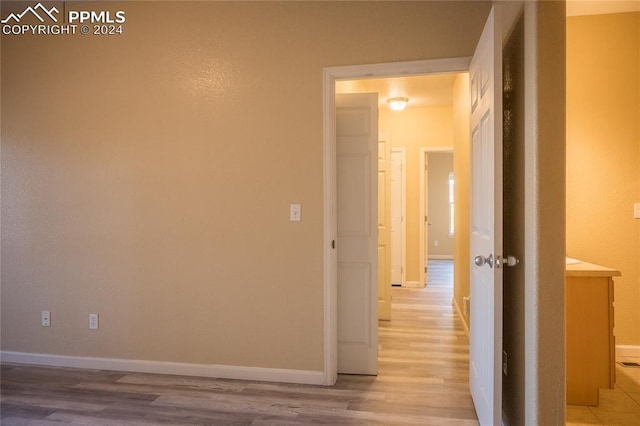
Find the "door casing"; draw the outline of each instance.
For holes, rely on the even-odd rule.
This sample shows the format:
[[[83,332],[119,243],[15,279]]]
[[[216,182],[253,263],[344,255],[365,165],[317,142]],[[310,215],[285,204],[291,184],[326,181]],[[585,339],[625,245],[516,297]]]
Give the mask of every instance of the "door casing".
[[[324,364],[323,381],[325,385],[334,385],[337,379],[337,258],[335,248],[335,242],[337,238],[337,198],[336,175],[335,98],[335,81],[343,79],[356,79],[376,77],[382,78],[386,77],[465,72],[469,71],[471,57],[458,57],[441,59],[336,67],[325,68],[323,72],[323,122],[324,126],[323,151],[323,231],[324,241],[323,245],[324,323]]]
[[[428,157],[429,153],[453,153],[453,147],[422,147],[420,150],[420,183],[419,194],[420,198],[419,202],[420,214],[420,229],[419,227],[420,239],[419,243],[420,251],[420,288],[426,285],[428,257],[428,239],[426,235],[428,230],[426,221],[424,219],[428,214],[428,175],[427,171]]]

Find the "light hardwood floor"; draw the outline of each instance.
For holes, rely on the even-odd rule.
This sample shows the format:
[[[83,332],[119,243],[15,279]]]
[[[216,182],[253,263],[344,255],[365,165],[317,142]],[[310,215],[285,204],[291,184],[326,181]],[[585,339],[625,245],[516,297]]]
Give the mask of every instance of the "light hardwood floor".
[[[65,423],[99,425],[139,425],[162,424],[235,425],[351,424],[478,425],[477,419],[468,388],[468,342],[459,319],[452,308],[452,262],[430,262],[429,285],[424,289],[393,288],[392,321],[379,323],[379,373],[378,377],[340,375],[334,387],[281,384],[119,372],[42,367],[2,364],[1,425],[45,425]]]

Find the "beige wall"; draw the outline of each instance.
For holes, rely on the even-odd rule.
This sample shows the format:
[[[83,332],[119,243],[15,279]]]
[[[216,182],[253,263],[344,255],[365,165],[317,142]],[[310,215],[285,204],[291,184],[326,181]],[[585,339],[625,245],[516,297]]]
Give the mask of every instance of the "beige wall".
[[[640,236],[640,219],[633,219],[633,203],[640,201],[640,12],[603,15],[574,17],[567,18],[567,255],[621,270],[622,276],[615,279],[615,310],[616,344],[640,346]]]
[[[449,175],[453,170],[453,153],[428,153],[428,216],[430,225],[428,231],[428,256],[436,258],[443,257],[448,257],[453,258],[453,236],[449,234]]]
[[[323,370],[322,68],[328,66],[471,56],[489,8],[486,2],[327,3],[122,2],[127,15],[125,34],[117,37],[77,36],[2,36],[2,350],[67,355],[265,367],[319,371]],[[288,221],[289,203],[302,204],[302,223]],[[87,331],[87,313],[100,313],[100,330]],[[52,328],[39,326],[41,309],[52,312]],[[452,145],[451,133],[428,143]],[[451,110],[437,113],[451,121]],[[422,116],[424,126],[435,121]],[[408,149],[425,143],[414,140]]]
[[[454,168],[455,182],[454,193],[455,207],[454,262],[454,300],[462,314],[467,330],[469,326],[468,314],[463,308],[463,298],[470,295],[470,251],[469,247],[470,229],[469,213],[470,209],[470,102],[469,74],[466,73],[458,75],[455,81],[453,91],[453,124],[454,146]]]
[[[420,282],[420,200],[419,196],[420,186],[420,148],[453,147],[452,116],[452,108],[448,106],[441,107],[428,107],[408,108],[402,112],[384,110],[380,111],[380,130],[390,135],[392,147],[405,147],[407,156],[406,171],[406,190],[407,194],[406,207],[406,280],[410,282]]]
[[[524,111],[524,223],[520,231],[524,237],[524,314],[524,332],[518,337],[524,343],[524,403],[526,424],[565,424],[565,383],[561,378],[565,377],[564,325],[565,225],[565,184],[566,95],[565,2],[525,1],[524,9],[524,94],[521,106]]]

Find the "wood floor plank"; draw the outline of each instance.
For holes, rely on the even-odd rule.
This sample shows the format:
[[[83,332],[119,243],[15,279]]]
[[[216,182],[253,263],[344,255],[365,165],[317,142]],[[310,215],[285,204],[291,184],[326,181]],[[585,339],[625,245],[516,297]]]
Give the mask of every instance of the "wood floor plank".
[[[242,381],[207,378],[5,364],[1,365],[0,422],[4,425],[36,425],[77,424],[109,426],[114,425],[303,425],[307,424],[394,425],[478,425],[468,385],[468,343],[463,327],[452,306],[452,261],[429,262],[429,283],[425,289],[393,287],[392,321],[381,321],[379,325],[379,376],[340,375],[336,384],[330,387]]]

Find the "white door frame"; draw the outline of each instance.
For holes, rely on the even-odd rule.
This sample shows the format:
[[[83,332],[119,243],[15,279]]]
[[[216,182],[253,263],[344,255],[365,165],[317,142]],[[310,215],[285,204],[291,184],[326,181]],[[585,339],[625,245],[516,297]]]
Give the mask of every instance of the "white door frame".
[[[425,159],[429,153],[453,153],[453,147],[420,147],[420,174],[419,203],[420,223],[419,234],[420,240],[419,244],[420,252],[419,254],[420,258],[420,287],[424,287],[426,280],[426,275],[425,270],[427,266],[427,259],[428,251],[427,246],[428,242],[425,237],[425,229],[426,225],[423,219],[428,213],[428,208],[427,189],[426,184],[428,176],[425,169],[426,162]]]
[[[402,166],[401,171],[401,204],[400,209],[402,218],[401,223],[401,245],[400,249],[401,265],[400,263],[401,271],[401,285],[405,287],[406,281],[406,148],[402,147],[393,148],[392,146],[391,150],[393,158],[393,153],[400,153]],[[390,190],[393,191],[393,184]],[[391,198],[393,201],[393,194]],[[393,245],[392,247],[392,254],[393,252]]]
[[[354,79],[447,73],[454,72],[468,72],[471,58],[467,57],[402,62],[324,68],[323,73],[323,184],[323,234],[324,238],[323,251],[324,256],[323,267],[324,299],[324,359],[323,384],[334,385],[337,379],[337,259],[335,243],[337,238],[337,208],[336,163],[335,108],[335,81],[342,79]]]

